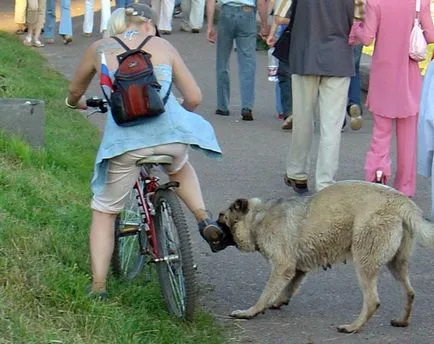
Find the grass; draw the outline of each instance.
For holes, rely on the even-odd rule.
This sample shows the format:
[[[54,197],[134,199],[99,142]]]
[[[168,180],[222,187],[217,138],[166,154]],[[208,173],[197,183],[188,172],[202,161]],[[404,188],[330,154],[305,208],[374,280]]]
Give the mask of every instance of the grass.
[[[92,301],[86,297],[85,287],[90,281],[87,237],[90,220],[90,184],[94,158],[99,144],[99,133],[79,112],[67,109],[63,103],[67,88],[67,81],[58,73],[49,68],[46,62],[39,54],[25,47],[13,36],[0,32],[0,46],[8,48],[0,50],[0,98],[24,98],[41,99],[45,101],[45,148],[40,150],[33,150],[21,140],[0,131],[0,343],[162,343],[223,343],[222,329],[215,325],[213,317],[205,313],[199,313],[194,322],[186,323],[167,315],[157,283],[144,284],[139,281],[127,284],[110,280],[109,302]]]

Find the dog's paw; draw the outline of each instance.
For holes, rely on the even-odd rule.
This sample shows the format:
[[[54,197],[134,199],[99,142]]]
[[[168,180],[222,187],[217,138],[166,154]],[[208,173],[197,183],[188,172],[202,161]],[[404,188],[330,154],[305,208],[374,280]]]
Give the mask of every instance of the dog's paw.
[[[271,309],[277,310],[281,309],[282,306],[287,306],[289,304],[289,300],[284,300],[286,301],[277,302],[273,304],[270,308]]]
[[[239,319],[250,319],[256,316],[256,313],[252,312],[249,308],[248,310],[236,310],[231,313],[230,316]]]
[[[397,319],[393,319],[392,321],[391,319],[391,325],[395,327],[406,327],[410,324],[409,323],[408,321],[398,320]]]
[[[343,333],[354,333],[359,331],[359,328],[356,328],[351,325],[340,325],[336,327],[338,332]]]

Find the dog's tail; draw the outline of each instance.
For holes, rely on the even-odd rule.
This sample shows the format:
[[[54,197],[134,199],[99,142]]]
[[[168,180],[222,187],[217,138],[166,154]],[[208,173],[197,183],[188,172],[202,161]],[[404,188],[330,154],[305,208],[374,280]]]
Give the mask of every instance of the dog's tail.
[[[402,218],[405,224],[410,230],[413,234],[416,240],[421,246],[429,248],[434,248],[434,223],[429,220],[424,218],[421,210],[414,202],[407,198],[407,202],[403,203],[401,207],[399,207]]]

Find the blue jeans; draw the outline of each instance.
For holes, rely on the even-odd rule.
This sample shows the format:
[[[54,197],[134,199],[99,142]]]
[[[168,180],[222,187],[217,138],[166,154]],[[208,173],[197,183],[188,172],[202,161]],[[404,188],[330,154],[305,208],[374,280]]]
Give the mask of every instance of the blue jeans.
[[[125,8],[132,4],[133,2],[134,4],[134,0],[116,0],[116,9],[121,8]]]
[[[289,66],[288,62],[279,61],[279,65],[277,74],[278,78],[278,82],[275,84],[276,104],[276,108],[277,114],[283,114],[285,118],[292,113],[292,92],[291,77],[289,71]],[[279,37],[285,29],[287,25],[280,25],[277,31],[277,37]]]
[[[182,0],[175,0],[175,7],[177,7],[181,6]]]
[[[348,105],[357,104],[361,107],[361,97],[360,74],[359,72],[360,68],[360,63],[363,45],[358,45],[353,47],[354,56],[355,72],[355,76],[351,77],[348,95]]]
[[[60,0],[60,4],[61,10],[60,14],[59,35],[65,35],[72,36],[72,21],[70,9],[70,0]],[[44,28],[44,38],[50,39],[54,39],[54,34],[56,22],[56,0],[46,0],[46,18]]]
[[[256,61],[256,37],[257,33],[256,22],[256,9],[252,7],[240,6],[223,5],[220,12],[217,31],[216,54],[217,99],[217,108],[226,111],[228,110],[230,94],[229,61],[230,55],[233,49],[233,42],[235,39],[237,50],[237,58],[239,73],[241,104],[242,108],[252,109],[254,104]]]

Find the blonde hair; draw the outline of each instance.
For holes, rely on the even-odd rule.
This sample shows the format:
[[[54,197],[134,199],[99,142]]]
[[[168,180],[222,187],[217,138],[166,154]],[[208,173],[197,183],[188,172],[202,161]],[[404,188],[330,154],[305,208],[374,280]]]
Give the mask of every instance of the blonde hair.
[[[107,25],[107,36],[112,36],[120,34],[126,31],[128,26],[132,25],[139,25],[152,19],[150,19],[140,16],[133,15],[135,9],[131,8],[119,8],[113,11]]]

